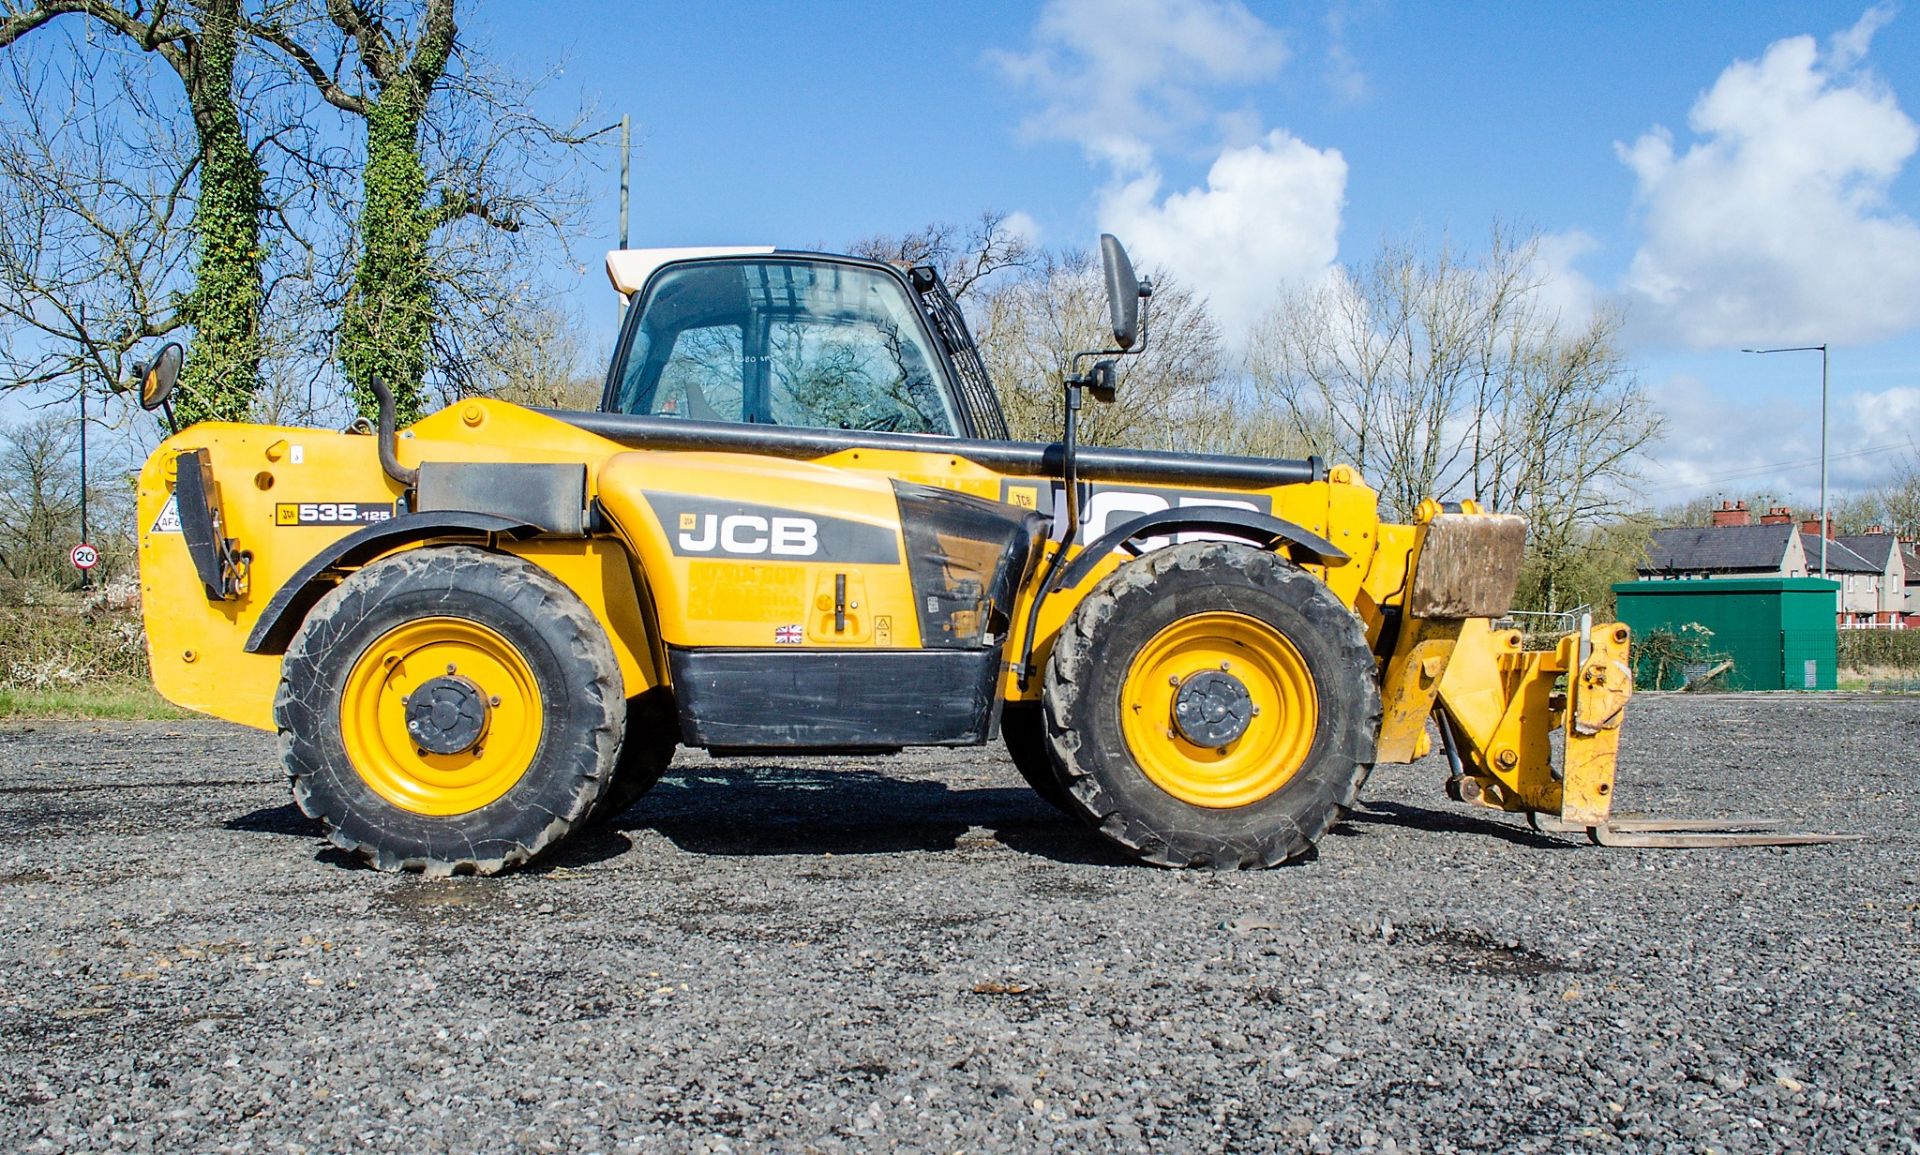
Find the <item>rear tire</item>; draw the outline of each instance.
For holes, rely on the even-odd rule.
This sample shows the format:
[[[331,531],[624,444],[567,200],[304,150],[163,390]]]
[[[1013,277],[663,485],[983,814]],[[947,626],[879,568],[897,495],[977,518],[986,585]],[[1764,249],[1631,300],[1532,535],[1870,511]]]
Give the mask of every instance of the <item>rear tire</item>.
[[[1065,813],[1074,814],[1066,787],[1060,778],[1046,734],[1042,707],[1037,705],[1010,703],[1004,705],[1001,723],[1002,739],[1011,760],[1024,779],[1043,800]]]
[[[611,780],[626,714],[622,679],[610,642],[587,606],[553,575],[522,559],[466,547],[417,549],[368,565],[320,600],[288,647],[274,709],[282,754],[300,810],[323,823],[330,841],[384,871],[490,874],[524,863],[559,841],[584,821]]]
[[[1157,550],[1121,566],[1075,608],[1053,646],[1045,689],[1047,733],[1074,811],[1127,852],[1157,865],[1227,869],[1275,865],[1307,853],[1352,801],[1372,766],[1381,713],[1372,657],[1359,621],[1322,582],[1275,554],[1238,544],[1200,541]]]

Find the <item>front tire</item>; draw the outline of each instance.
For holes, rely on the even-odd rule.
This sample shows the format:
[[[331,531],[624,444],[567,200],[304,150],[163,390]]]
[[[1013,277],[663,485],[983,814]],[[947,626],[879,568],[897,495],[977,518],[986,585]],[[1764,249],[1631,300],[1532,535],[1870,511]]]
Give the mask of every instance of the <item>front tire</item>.
[[[1046,672],[1047,733],[1074,811],[1125,850],[1153,864],[1231,869],[1275,865],[1306,853],[1353,801],[1373,762],[1381,711],[1372,656],[1359,621],[1321,581],[1273,553],[1231,543],[1198,542],[1157,550],[1121,566],[1075,608],[1057,639]]]
[[[553,575],[522,559],[467,547],[417,549],[374,563],[350,576],[318,603],[288,647],[275,707],[281,751],[300,810],[322,822],[331,841],[382,870],[490,874],[530,861],[586,820],[611,779],[626,713],[621,675],[610,642],[587,606]]]

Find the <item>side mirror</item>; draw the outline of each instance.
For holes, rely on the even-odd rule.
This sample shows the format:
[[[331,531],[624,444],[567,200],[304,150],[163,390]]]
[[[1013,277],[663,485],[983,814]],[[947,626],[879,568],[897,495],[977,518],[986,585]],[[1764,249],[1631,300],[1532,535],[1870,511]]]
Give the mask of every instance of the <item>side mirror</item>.
[[[1111,234],[1101,234],[1100,243],[1114,339],[1119,352],[1131,350],[1139,336],[1139,285],[1133,266],[1121,242]]]
[[[169,399],[177,381],[183,359],[183,351],[180,344],[170,342],[161,348],[154,361],[143,373],[140,388],[140,403],[143,409],[151,411],[161,407]]]

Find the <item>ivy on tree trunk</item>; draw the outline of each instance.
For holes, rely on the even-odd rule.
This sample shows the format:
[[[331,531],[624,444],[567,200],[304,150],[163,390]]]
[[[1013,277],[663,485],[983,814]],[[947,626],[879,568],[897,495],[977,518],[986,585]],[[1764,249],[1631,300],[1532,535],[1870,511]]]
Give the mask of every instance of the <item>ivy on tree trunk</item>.
[[[340,340],[341,361],[359,411],[371,415],[377,406],[368,383],[377,378],[393,391],[398,419],[404,425],[420,416],[433,310],[428,247],[434,221],[425,209],[427,181],[419,153],[418,134],[426,99],[408,82],[385,88],[367,107],[367,159],[363,175],[364,205],[360,225],[360,258],[345,309]]]
[[[260,324],[263,305],[261,222],[263,176],[246,139],[232,91],[238,45],[237,4],[231,0],[206,5],[203,27],[193,50],[198,64],[187,84],[201,149],[200,188],[194,223],[198,255],[196,284],[184,303],[183,318],[194,328],[194,338],[183,368],[175,411],[182,421],[245,419],[259,384],[261,355]]]

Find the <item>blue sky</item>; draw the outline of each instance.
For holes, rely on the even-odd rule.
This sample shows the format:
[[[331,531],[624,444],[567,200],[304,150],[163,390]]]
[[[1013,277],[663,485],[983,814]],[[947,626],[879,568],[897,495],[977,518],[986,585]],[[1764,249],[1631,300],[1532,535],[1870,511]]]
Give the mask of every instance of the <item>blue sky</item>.
[[[1671,426],[1646,463],[1648,505],[1766,489],[1805,508],[1817,497],[1819,356],[1746,356],[1739,347],[1830,342],[1833,351],[1832,464],[1836,492],[1874,486],[1914,453],[1920,419],[1920,126],[1920,11],[1870,3],[1299,3],[1276,0],[1034,0],[1028,3],[635,4],[495,2],[463,5],[462,35],[482,55],[525,77],[558,70],[542,96],[556,120],[588,103],[598,124],[629,112],[635,123],[632,241],[637,245],[768,243],[825,249],[994,209],[1016,214],[1048,245],[1088,245],[1104,229],[1208,296],[1230,337],[1242,335],[1281,288],[1316,282],[1337,262],[1364,262],[1384,238],[1481,243],[1495,220],[1541,231],[1549,297],[1576,318],[1600,304],[1625,307],[1627,351]],[[599,269],[615,235],[615,165],[609,136],[591,235],[554,266],[551,284],[584,323],[595,356],[609,346],[616,302]],[[36,398],[0,399],[0,419],[11,419]]]
[[[1741,356],[1741,345],[1832,343],[1834,487],[1870,486],[1907,452],[1920,409],[1920,188],[1912,161],[1920,86],[1920,13],[1863,4],[1320,4],[1219,0],[1052,0],[1046,3],[759,5],[494,4],[464,22],[469,40],[527,70],[564,64],[548,92],[558,109],[584,97],[610,120],[627,111],[636,121],[632,238],[635,245],[727,243],[840,246],[858,237],[996,209],[1025,214],[1045,243],[1086,244],[1105,227],[1211,296],[1229,331],[1244,328],[1273,290],[1370,255],[1383,237],[1450,235],[1477,244],[1497,217],[1547,234],[1555,298],[1576,312],[1604,300],[1628,307],[1630,353],[1674,426],[1651,465],[1650,501],[1766,486],[1811,505],[1818,471],[1818,355]],[[613,313],[597,264],[614,237],[613,169],[607,169],[603,234],[582,245],[570,296],[594,326]]]

